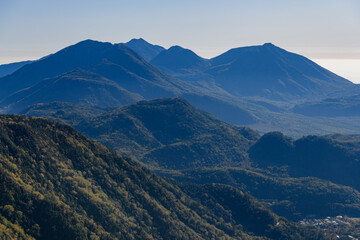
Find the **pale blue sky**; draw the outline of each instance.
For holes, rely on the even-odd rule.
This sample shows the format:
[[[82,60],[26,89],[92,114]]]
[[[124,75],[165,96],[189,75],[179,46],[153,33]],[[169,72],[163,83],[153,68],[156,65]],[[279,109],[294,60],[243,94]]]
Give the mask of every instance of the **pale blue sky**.
[[[193,50],[203,57],[212,57],[231,48],[248,45],[255,45],[271,42],[290,51],[299,53],[313,59],[360,59],[360,0],[301,0],[255,0],[251,1],[233,0],[184,0],[180,1],[170,0],[58,0],[0,0],[0,64],[14,61],[38,58],[85,39],[92,39],[117,43],[141,37],[150,42],[164,46],[179,45]]]

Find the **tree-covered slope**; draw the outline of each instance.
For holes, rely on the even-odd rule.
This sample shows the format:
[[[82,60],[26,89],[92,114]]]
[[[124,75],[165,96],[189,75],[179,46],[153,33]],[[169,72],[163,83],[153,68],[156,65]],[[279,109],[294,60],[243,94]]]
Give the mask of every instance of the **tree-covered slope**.
[[[261,206],[253,199],[233,189],[236,194],[237,214],[245,213],[250,217],[259,221],[256,229],[250,229],[246,222],[242,222],[231,216],[224,219],[208,204],[203,204],[201,200],[190,197],[193,190],[187,190],[185,194],[180,188],[152,174],[135,162],[120,156],[113,151],[85,137],[71,127],[47,120],[17,116],[5,115],[0,117],[0,181],[1,187],[0,204],[1,234],[11,236],[17,235],[19,239],[31,239],[30,236],[39,239],[209,239],[257,239],[249,235],[258,235],[259,239],[276,235],[276,239],[324,239],[314,231],[306,231],[298,226],[276,216]],[[228,205],[223,201],[218,202],[223,214],[235,206]],[[210,199],[217,199],[222,189],[209,190]]]
[[[238,165],[243,161],[247,159],[246,151],[250,146],[258,137],[257,133],[249,129],[232,126],[221,121],[209,114],[195,108],[183,99],[177,98],[170,99],[159,99],[148,101],[143,101],[108,112],[80,123],[75,127],[87,135],[122,152],[134,155],[141,161],[152,166],[158,166],[172,169],[187,168],[197,166],[216,166],[233,164]]]
[[[32,105],[26,108],[19,112],[19,114],[24,115],[35,117],[40,117],[50,119],[58,122],[65,123],[71,125],[75,125],[84,120],[84,119],[88,119],[104,113],[113,110],[113,108],[109,108],[97,106],[93,106],[78,104],[67,103],[61,102],[53,102],[49,103],[40,103]]]
[[[200,168],[181,170],[157,170],[156,173],[163,176],[170,177],[182,182],[203,184],[212,183],[219,183],[233,186],[242,191],[250,194],[256,198],[277,214],[284,216],[293,220],[299,220],[311,216],[323,217],[332,216],[345,215],[355,217],[360,216],[360,193],[353,188],[317,178],[311,177],[305,177],[297,178],[278,175],[275,169],[263,170],[265,169],[229,167],[221,168]]]
[[[295,140],[278,133],[269,133],[260,138],[254,131],[229,125],[191,106],[184,100],[175,98],[145,101],[110,111],[96,113],[97,111],[75,105],[67,105],[65,110],[59,112],[59,106],[43,105],[32,107],[26,114],[41,116],[71,124],[88,135],[125,154],[135,156],[141,161],[161,173],[183,181],[202,183],[220,183],[232,185],[254,196],[270,206],[278,214],[295,219],[309,215],[325,216],[346,215],[357,216],[359,212],[358,162],[360,145],[359,136],[332,135],[321,137],[310,136]],[[165,169],[178,171],[163,171]]]

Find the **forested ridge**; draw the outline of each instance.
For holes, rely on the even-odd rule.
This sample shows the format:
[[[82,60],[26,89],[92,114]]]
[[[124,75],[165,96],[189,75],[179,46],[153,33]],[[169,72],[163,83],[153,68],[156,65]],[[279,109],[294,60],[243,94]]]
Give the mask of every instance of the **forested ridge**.
[[[193,239],[327,239],[318,230],[306,230],[276,215],[265,208],[253,198],[231,187],[213,184],[205,187],[191,186],[186,187],[165,180],[151,173],[145,168],[132,160],[124,158],[112,150],[87,138],[69,126],[43,119],[3,114],[0,118],[0,152],[1,204],[0,208],[1,222],[1,235],[21,239]],[[259,222],[255,225],[250,222],[241,220],[242,214]],[[205,193],[209,201],[201,198]]]

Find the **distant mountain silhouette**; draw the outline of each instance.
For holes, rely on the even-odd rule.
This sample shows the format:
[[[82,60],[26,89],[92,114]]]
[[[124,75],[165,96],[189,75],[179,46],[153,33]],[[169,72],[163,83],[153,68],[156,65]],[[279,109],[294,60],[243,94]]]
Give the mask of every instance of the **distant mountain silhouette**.
[[[358,86],[322,68],[313,62],[301,56],[286,51],[271,44],[233,49],[215,58],[208,60],[201,58],[189,50],[177,47],[162,51],[160,55],[156,57],[157,67],[149,63],[133,50],[123,44],[115,44],[86,40],[61,50],[56,53],[26,65],[22,67],[10,75],[0,78],[0,101],[21,90],[32,87],[45,79],[52,79],[78,68],[97,74],[115,83],[120,87],[145,99],[150,99],[168,97],[182,97],[195,106],[207,111],[219,118],[233,124],[242,125],[250,125],[262,132],[275,131],[283,131],[294,136],[300,136],[313,133],[322,134],[328,134],[337,131],[344,133],[356,133],[358,130],[357,119],[340,120],[322,119],[296,114],[291,110],[294,105],[307,101],[314,101],[329,97],[338,97],[357,93]],[[132,41],[142,43],[142,39]],[[17,104],[8,102],[7,106]],[[0,109],[4,114],[6,109]]]
[[[149,62],[161,52],[165,50],[166,49],[161,46],[155,45],[149,43],[143,39],[141,38],[137,39],[133,39],[126,43],[125,44],[126,46],[130,48],[136,52],[147,61]]]
[[[116,44],[106,43],[89,40],[85,40],[74,45],[68,47],[42,60],[37,61],[27,65],[10,75],[0,79],[0,96],[4,98],[12,93],[33,85],[46,78],[52,78],[65,73],[79,67],[86,70],[99,74],[115,82],[127,90],[138,93],[147,98],[163,96],[164,97],[177,95],[181,92],[180,88],[185,88],[183,83],[165,74],[145,61],[139,55],[123,44]]]
[[[211,59],[212,68],[207,72],[214,76],[216,83],[229,92],[238,96],[256,96],[279,99],[287,99],[318,98],[323,97],[330,93],[355,87],[353,83],[321,67],[305,57],[292,53],[286,51],[269,43],[260,46],[244,47],[232,49],[221,55]]]
[[[180,71],[188,71],[191,69],[204,69],[210,66],[209,61],[197,55],[192,51],[188,49],[185,49],[179,46],[173,46],[167,50],[163,51],[153,59],[150,63],[154,65],[167,72],[174,72],[176,73]]]
[[[0,107],[7,109],[11,112],[16,112],[30,105],[38,103],[47,103],[55,101],[84,104],[107,107],[116,107],[126,105],[144,99],[139,95],[128,91],[120,87],[116,83],[98,75],[78,68],[77,69],[54,78],[44,80],[29,88],[20,91],[10,96],[1,102],[0,103]]]
[[[209,60],[201,58],[191,51],[177,46],[161,53],[151,61],[152,64],[182,80],[197,82],[206,82],[214,88],[216,86],[221,88],[234,96],[243,97],[258,97],[276,100],[288,100],[319,99],[334,93],[350,91],[354,88],[360,88],[347,80],[323,68],[312,61],[304,57],[297,54],[291,53],[270,43],[259,46],[255,46],[235,48]]]
[[[27,64],[28,64],[34,61],[20,61],[22,62],[17,62],[6,64],[4,64],[0,65],[0,78],[8,75],[13,73],[14,72]]]

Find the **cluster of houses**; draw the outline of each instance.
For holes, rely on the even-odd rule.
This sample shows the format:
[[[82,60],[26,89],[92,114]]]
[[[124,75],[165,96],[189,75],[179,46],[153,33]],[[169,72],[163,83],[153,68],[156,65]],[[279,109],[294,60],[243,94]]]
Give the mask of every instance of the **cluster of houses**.
[[[334,235],[334,239],[340,239],[359,240],[360,232],[360,218],[352,218],[341,216],[337,216],[335,217],[329,217],[323,218],[321,219],[312,217],[304,219],[298,222],[300,223],[300,224],[308,226],[315,226],[320,228],[323,229],[329,230],[329,232],[333,234],[330,235]],[[352,229],[353,229],[352,233],[348,235],[348,231],[341,231],[345,229],[345,228]]]

